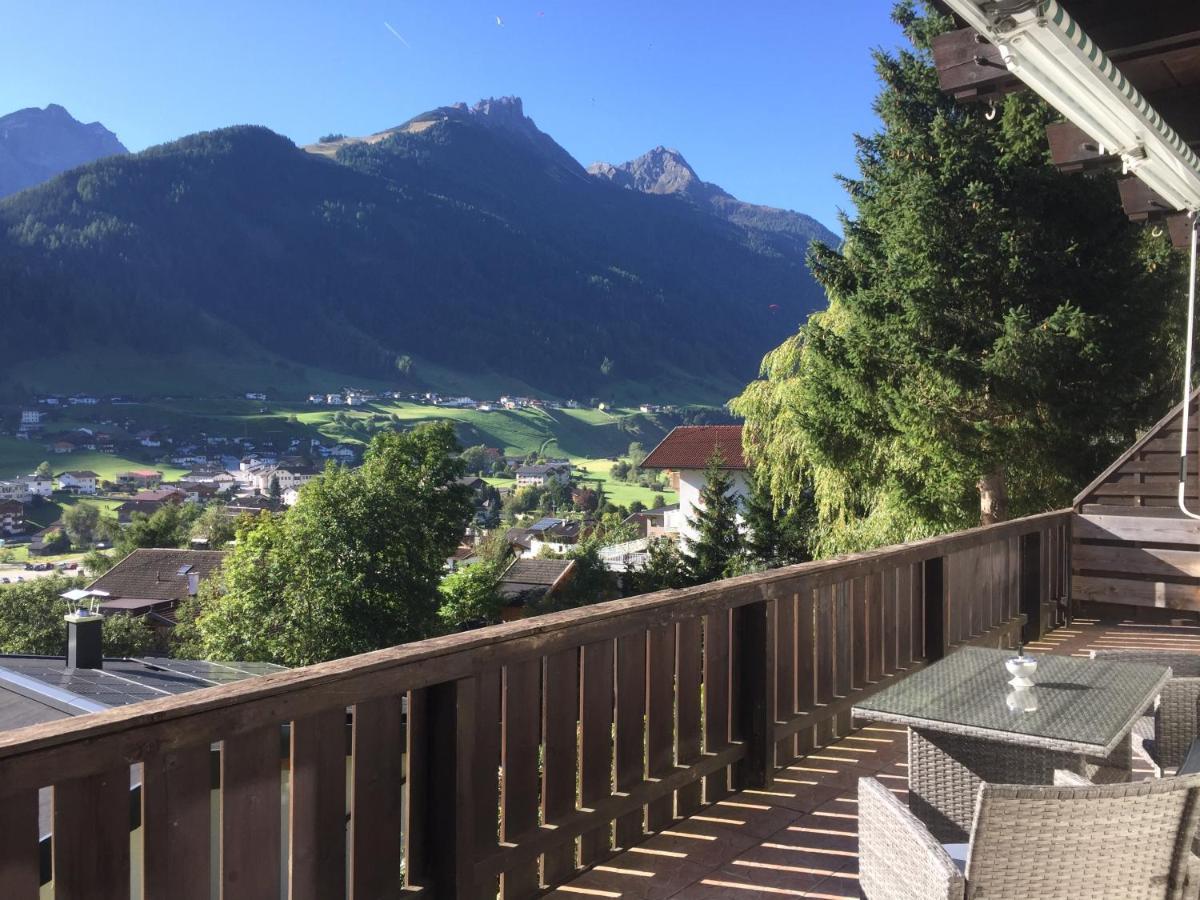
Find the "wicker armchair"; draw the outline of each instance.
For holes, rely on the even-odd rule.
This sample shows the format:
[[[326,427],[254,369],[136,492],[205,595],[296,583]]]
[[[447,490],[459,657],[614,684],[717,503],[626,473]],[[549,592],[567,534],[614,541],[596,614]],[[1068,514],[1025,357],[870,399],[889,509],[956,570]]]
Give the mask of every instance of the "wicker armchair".
[[[1194,739],[1200,735],[1200,718],[1197,713],[1200,700],[1200,653],[1169,650],[1092,650],[1091,658],[1130,663],[1145,663],[1170,667],[1173,675],[1164,687],[1153,715],[1144,717],[1133,729],[1134,745],[1159,771],[1176,768],[1182,764]]]
[[[1022,786],[985,784],[980,787],[970,842],[965,845],[940,845],[900,800],[873,777],[859,780],[859,879],[863,893],[870,900],[961,900],[968,898],[1086,898],[1096,900],[1183,900],[1188,883],[1196,884],[1195,858],[1189,851],[1200,818],[1200,774],[1162,780],[1103,786]]]

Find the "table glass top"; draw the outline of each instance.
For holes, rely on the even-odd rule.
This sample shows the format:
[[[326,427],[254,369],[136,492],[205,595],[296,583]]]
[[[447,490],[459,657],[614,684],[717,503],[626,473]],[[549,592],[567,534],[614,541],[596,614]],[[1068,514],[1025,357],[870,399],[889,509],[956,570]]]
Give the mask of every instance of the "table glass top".
[[[1004,661],[1015,657],[1014,651],[964,648],[860,702],[853,709],[861,717],[937,729],[938,723],[974,733],[996,732],[995,739],[1021,743],[1022,736],[1068,743],[1108,752],[1158,693],[1170,670],[1162,666],[1037,654],[1037,670],[1031,677],[1034,687],[1014,693]]]

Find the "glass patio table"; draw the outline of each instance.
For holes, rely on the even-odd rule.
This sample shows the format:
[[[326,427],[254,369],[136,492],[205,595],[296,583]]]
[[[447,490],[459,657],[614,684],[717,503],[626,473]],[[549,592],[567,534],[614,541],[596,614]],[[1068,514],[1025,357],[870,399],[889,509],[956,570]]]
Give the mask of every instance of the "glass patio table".
[[[1066,769],[1100,782],[1129,780],[1131,772],[1130,731],[1160,692],[1171,673],[1169,667],[1041,654],[1031,688],[1010,687],[1005,661],[1014,657],[1014,651],[964,648],[858,703],[853,709],[855,717],[909,727],[909,808],[944,842],[965,841],[969,835],[979,783],[1052,784],[1055,769]]]

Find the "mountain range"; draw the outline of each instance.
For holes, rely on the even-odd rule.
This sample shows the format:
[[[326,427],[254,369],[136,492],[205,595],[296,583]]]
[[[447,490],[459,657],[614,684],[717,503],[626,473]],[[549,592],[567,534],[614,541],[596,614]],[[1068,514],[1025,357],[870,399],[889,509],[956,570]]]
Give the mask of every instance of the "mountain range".
[[[114,134],[98,122],[84,124],[75,119],[61,105],[51,104],[44,109],[26,108],[0,117],[0,197],[37,185],[66,170],[105,157],[128,152]]]
[[[85,372],[93,390],[118,363],[153,370],[174,359],[184,374],[197,360],[269,366],[282,386],[299,366],[434,387],[449,373],[457,384],[540,391],[551,396],[657,397],[681,401],[723,399],[754,375],[761,358],[825,300],[803,261],[809,240],[835,241],[836,237],[809,216],[742,203],[699,178],[679,153],[659,148],[627,164],[585,168],[526,116],[519,98],[502,98],[438,108],[363,139],[332,135],[306,148],[259,126],[239,126],[197,134],[140,153],[99,158],[0,202],[0,313],[27,340],[6,347],[0,377],[18,383],[31,371],[45,372],[47,358],[71,360],[57,369]]]

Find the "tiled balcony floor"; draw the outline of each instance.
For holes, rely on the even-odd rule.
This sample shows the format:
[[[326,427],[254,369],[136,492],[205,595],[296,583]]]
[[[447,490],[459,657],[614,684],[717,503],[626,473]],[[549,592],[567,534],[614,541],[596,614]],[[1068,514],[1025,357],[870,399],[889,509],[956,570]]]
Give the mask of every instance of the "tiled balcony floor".
[[[648,900],[743,900],[790,897],[821,898],[860,898],[857,876],[857,779],[865,774],[878,778],[902,798],[906,795],[906,730],[890,726],[868,726],[778,772],[771,791],[743,791],[723,800],[588,871],[550,895],[563,900],[580,900],[584,897]],[[1093,648],[1151,648],[1200,650],[1200,626],[1077,618],[1071,626],[1058,629],[1029,650],[1085,656]]]

